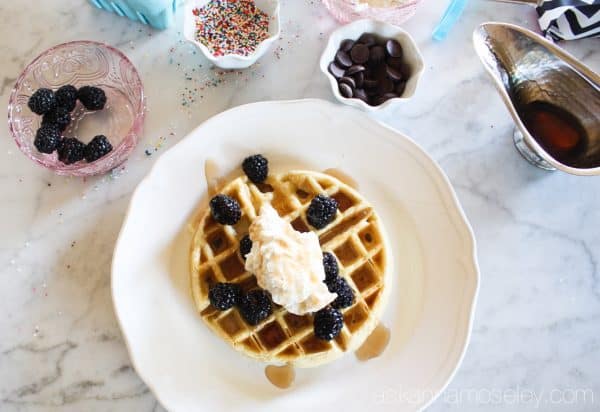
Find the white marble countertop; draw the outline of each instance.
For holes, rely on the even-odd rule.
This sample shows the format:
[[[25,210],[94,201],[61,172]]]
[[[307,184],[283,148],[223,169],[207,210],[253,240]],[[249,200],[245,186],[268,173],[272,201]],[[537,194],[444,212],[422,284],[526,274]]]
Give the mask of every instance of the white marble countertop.
[[[77,39],[101,40],[121,48],[140,69],[148,98],[148,112],[144,137],[126,165],[109,176],[87,179],[59,177],[35,165],[19,152],[6,127],[0,129],[0,284],[0,411],[150,411],[163,410],[132,369],[113,311],[110,293],[110,264],[113,247],[132,191],[159,155],[205,119],[229,107],[261,100],[318,97],[334,101],[325,78],[319,72],[317,62],[326,39],[336,24],[318,0],[282,0],[282,38],[256,68],[225,75],[209,68],[205,60],[184,44],[176,28],[161,33],[93,8],[84,0],[56,0],[23,7],[22,2],[0,2],[0,106],[6,107],[13,83],[25,65],[43,50],[55,44]],[[472,339],[463,364],[448,389],[430,410],[533,409],[536,401],[525,399],[527,392],[542,398],[541,410],[598,410],[600,406],[600,207],[600,178],[585,178],[541,171],[524,162],[513,148],[511,139],[512,121],[474,53],[470,33],[481,21],[498,20],[534,27],[536,23],[533,8],[472,0],[461,22],[443,44],[430,42],[430,34],[447,1],[429,1],[405,27],[414,36],[426,60],[425,73],[414,101],[381,119],[414,138],[440,163],[454,185],[478,239],[482,280]],[[566,45],[569,50],[597,71],[600,67],[600,50],[597,38]],[[511,390],[520,397],[511,401]]]

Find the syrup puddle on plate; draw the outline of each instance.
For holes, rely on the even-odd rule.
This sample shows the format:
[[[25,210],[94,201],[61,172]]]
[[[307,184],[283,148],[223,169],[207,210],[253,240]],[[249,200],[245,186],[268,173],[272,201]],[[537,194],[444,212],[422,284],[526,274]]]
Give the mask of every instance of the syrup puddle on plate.
[[[390,340],[390,330],[380,323],[379,323],[368,338],[365,341],[355,352],[357,359],[361,361],[366,361],[379,356],[384,352],[388,345]]]
[[[270,365],[265,367],[265,375],[270,382],[275,386],[281,389],[286,389],[290,387],[293,383],[295,379],[295,371],[293,365],[288,365],[278,366]]]
[[[216,195],[227,183],[243,175],[241,168],[241,166],[235,167],[229,171],[223,171],[216,160],[212,158],[207,158],[204,163],[205,180],[207,185],[207,191],[209,199]]]
[[[215,160],[208,158],[205,162],[204,167],[205,175],[209,197],[211,197],[217,194],[219,186],[220,186],[222,177],[220,176],[220,172],[219,167]]]
[[[359,186],[357,182],[350,176],[346,173],[339,169],[335,168],[328,168],[323,171],[323,173],[333,177],[339,180],[354,189],[358,191]]]

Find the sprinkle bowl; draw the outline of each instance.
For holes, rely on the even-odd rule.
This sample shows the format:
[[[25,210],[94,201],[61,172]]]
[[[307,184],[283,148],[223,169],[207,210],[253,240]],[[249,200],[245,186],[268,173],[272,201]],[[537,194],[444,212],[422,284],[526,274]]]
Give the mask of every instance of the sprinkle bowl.
[[[213,65],[225,69],[243,69],[249,67],[262,57],[280,35],[280,0],[256,0],[255,3],[258,8],[268,15],[269,19],[269,24],[268,37],[259,44],[253,52],[247,55],[235,54],[227,54],[220,56],[215,56],[206,45],[196,39],[196,21],[197,17],[193,11],[208,4],[211,0],[193,0],[186,2],[184,10],[184,29],[183,33],[185,38],[196,46]]]
[[[365,19],[352,22],[337,29],[331,35],[320,60],[320,69],[329,80],[332,91],[336,99],[341,103],[355,107],[368,112],[384,111],[408,100],[414,95],[419,80],[424,69],[424,64],[422,56],[415,42],[407,32],[396,26],[387,23],[369,19]],[[411,74],[406,83],[406,87],[401,97],[392,98],[377,106],[373,106],[357,98],[346,98],[340,94],[338,84],[335,77],[328,70],[329,63],[333,61],[340,44],[345,39],[357,40],[364,33],[373,33],[383,38],[389,38],[397,40],[403,48],[405,62],[411,67]]]
[[[19,149],[30,159],[60,175],[87,176],[103,174],[122,164],[135,147],[142,132],[144,115],[144,98],[142,82],[136,69],[126,56],[118,50],[105,44],[91,41],[75,41],[58,45],[45,51],[28,65],[18,79],[9,98],[8,113],[8,125]],[[76,137],[86,144],[94,135],[105,134],[112,144],[113,150],[102,158],[90,163],[82,161],[67,165],[58,160],[57,153],[47,154],[40,153],[33,144],[37,130],[41,124],[42,117],[32,112],[27,105],[30,96],[39,88],[47,88],[55,90],[68,83],[78,88],[87,85],[97,86],[104,90],[107,97],[107,104],[102,111],[88,111],[79,101],[71,114],[72,120],[62,135],[66,137]]]

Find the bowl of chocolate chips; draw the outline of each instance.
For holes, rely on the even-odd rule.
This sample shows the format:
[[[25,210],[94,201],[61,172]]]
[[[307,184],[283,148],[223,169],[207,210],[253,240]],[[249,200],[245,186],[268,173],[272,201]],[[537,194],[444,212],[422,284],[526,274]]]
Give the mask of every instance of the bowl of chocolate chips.
[[[365,19],[353,22],[338,29],[332,33],[320,61],[320,67],[329,80],[334,96],[341,102],[368,111],[384,110],[397,103],[404,102],[413,96],[424,67],[423,59],[413,39],[407,32],[396,26],[375,20]]]

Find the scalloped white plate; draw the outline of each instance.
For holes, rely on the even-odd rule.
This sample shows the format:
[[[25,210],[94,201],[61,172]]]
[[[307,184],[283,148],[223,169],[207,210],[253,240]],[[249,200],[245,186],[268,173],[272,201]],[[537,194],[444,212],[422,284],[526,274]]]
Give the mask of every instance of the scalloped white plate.
[[[444,389],[460,364],[469,339],[479,280],[474,236],[449,181],[433,160],[410,139],[352,109],[317,100],[255,103],[231,109],[208,120],[160,158],[135,192],[115,249],[112,271],[112,291],[115,308],[135,369],[165,407],[172,412],[207,410],[234,410],[257,411],[271,410],[306,411],[318,404],[320,410],[363,411],[373,407],[378,410],[409,411],[424,408]],[[275,388],[264,378],[264,365],[236,352],[209,331],[195,311],[188,286],[188,252],[191,235],[187,225],[205,196],[204,162],[208,158],[215,160],[226,174],[238,167],[244,157],[259,152],[267,156],[274,169],[305,167],[316,170],[337,167],[357,180],[361,191],[373,204],[386,226],[395,263],[394,284],[382,322],[391,329],[391,342],[381,357],[362,364],[351,353],[330,364],[315,369],[298,369],[295,385],[286,391]]]

